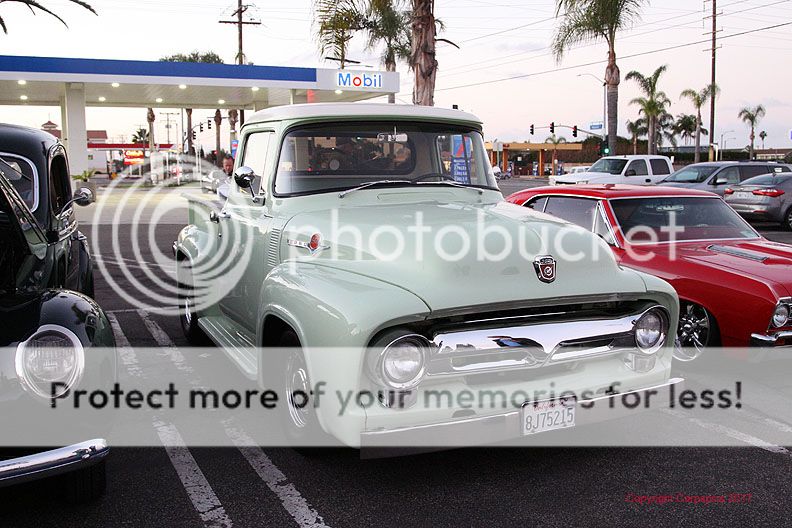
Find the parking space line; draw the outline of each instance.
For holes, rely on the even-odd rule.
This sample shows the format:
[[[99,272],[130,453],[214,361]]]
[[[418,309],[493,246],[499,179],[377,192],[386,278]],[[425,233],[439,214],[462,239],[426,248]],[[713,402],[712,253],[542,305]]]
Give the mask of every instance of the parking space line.
[[[309,504],[281,470],[270,459],[241,426],[236,426],[229,419],[222,422],[225,433],[245,458],[256,473],[273,493],[279,498],[284,508],[288,512],[301,528],[328,528],[321,516]],[[148,313],[142,310],[138,312],[149,331],[160,346],[169,348],[173,351],[168,355],[179,370],[187,371],[193,375],[193,369],[186,364],[183,356],[168,335]],[[197,376],[193,376],[189,381],[192,385],[204,385]]]
[[[231,528],[233,524],[208,481],[190,452],[174,424],[164,423],[153,417],[152,423],[175,471],[190,500],[204,524],[208,528]],[[114,314],[107,314],[116,342],[118,351],[123,363],[130,375],[145,379],[145,374],[140,367],[135,353]]]
[[[707,430],[718,433],[770,452],[783,455],[788,457],[792,457],[792,452],[785,448],[771,443],[749,434],[723,425],[705,421],[691,416],[682,411],[669,409],[665,409],[664,412],[678,418],[685,419]]]

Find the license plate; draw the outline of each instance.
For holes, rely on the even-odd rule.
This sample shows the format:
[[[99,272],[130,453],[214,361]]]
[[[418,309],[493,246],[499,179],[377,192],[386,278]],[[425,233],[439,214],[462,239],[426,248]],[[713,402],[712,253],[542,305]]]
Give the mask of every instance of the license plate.
[[[576,401],[572,398],[567,399],[537,402],[529,402],[522,406],[522,435],[528,435],[565,428],[574,427],[575,423]]]
[[[749,192],[737,191],[734,193],[734,197],[738,199],[749,199],[753,197],[752,193]]]

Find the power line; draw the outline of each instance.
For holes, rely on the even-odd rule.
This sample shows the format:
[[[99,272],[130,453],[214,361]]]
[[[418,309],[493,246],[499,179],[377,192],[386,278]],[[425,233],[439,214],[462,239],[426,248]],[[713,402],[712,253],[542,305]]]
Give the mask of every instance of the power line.
[[[606,63],[608,60],[598,60],[591,62],[525,74],[489,80],[443,88],[436,89],[436,91],[444,91],[490,84],[507,81],[531,77],[564,71]],[[620,60],[633,58],[702,44],[710,42],[708,39],[705,39],[643,52],[626,55],[619,57]],[[792,22],[786,22],[765,27],[749,30],[720,37],[721,40],[781,27],[792,25]]]

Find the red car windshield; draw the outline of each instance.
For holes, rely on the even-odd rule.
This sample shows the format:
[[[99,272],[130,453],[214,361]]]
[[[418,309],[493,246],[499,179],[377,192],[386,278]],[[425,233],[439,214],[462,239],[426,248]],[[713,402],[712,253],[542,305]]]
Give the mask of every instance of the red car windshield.
[[[719,198],[695,197],[658,197],[647,198],[613,199],[610,203],[623,233],[628,242],[634,244],[662,242],[720,239],[751,239],[760,236],[741,217]]]

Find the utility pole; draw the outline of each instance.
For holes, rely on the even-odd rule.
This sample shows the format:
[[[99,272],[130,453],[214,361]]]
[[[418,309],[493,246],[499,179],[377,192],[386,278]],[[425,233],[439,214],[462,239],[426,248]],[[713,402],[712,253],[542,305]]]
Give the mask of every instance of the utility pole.
[[[176,120],[171,118],[171,116],[177,116],[181,114],[178,112],[160,112],[160,116],[165,116],[166,123],[165,125],[167,138],[166,142],[169,144],[171,143],[170,139],[170,135],[171,123],[172,122],[176,123]]]
[[[237,64],[241,65],[245,64],[245,60],[243,50],[243,29],[244,25],[261,25],[261,22],[257,20],[243,20],[244,13],[254,6],[251,4],[243,4],[242,0],[238,0],[237,9],[230,15],[237,18],[234,20],[220,20],[219,23],[226,24],[233,24],[237,25],[238,33],[238,45]],[[239,115],[240,125],[244,124],[244,109],[240,109]]]
[[[716,85],[716,66],[717,38],[718,29],[717,28],[717,0],[705,0],[705,5],[707,1],[711,1],[712,5],[711,15],[704,17],[712,19],[711,40],[711,72],[711,86]],[[715,152],[712,139],[715,137],[715,94],[710,97],[710,121],[709,136],[710,140],[709,157],[710,162],[715,161]]]

